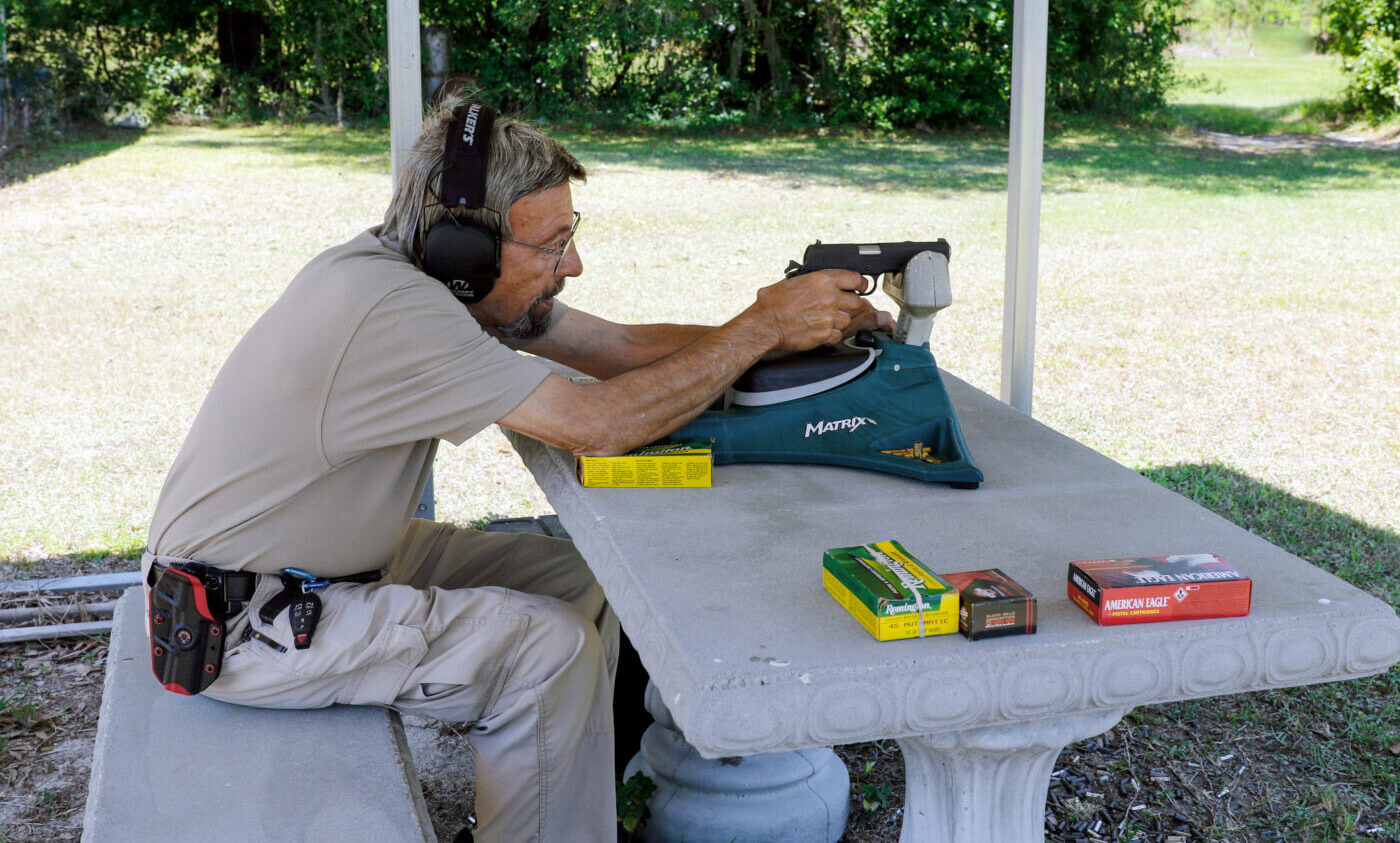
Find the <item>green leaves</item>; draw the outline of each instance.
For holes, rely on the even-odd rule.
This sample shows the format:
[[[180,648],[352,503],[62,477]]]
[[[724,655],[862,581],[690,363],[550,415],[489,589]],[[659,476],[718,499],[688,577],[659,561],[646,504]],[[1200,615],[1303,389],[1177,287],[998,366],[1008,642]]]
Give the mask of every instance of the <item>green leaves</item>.
[[[639,771],[635,773],[623,783],[617,786],[617,810],[619,823],[628,834],[633,834],[645,828],[646,822],[650,815],[646,802],[656,791],[657,785],[643,773]]]
[[[1344,56],[1343,69],[1348,78],[1343,97],[1348,107],[1365,115],[1377,117],[1400,113],[1400,0],[1329,0],[1322,6],[1327,22],[1327,44],[1329,49]]]
[[[746,123],[769,126],[856,123],[886,128],[1004,122],[1008,113],[1012,0],[565,0],[466,0],[422,3],[422,22],[444,27],[450,35],[451,74],[468,74],[486,97],[508,112],[593,123],[710,128]],[[155,120],[172,111],[242,118],[380,119],[387,111],[386,21],[383,0],[13,0],[10,14],[14,60],[50,70],[66,104],[91,110],[138,110]],[[1051,5],[1049,87],[1052,108],[1132,115],[1160,106],[1171,74],[1167,49],[1175,40],[1182,0],[1059,0]],[[1336,0],[1359,4],[1381,0]]]

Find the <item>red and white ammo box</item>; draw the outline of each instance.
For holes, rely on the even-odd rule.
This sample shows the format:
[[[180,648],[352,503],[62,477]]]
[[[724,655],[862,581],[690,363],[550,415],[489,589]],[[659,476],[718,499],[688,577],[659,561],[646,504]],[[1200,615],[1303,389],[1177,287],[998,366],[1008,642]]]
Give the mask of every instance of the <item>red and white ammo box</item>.
[[[1102,625],[1243,616],[1249,614],[1252,580],[1216,554],[1188,554],[1182,555],[1085,560],[1071,562],[1068,571],[1068,595],[1072,601]]]

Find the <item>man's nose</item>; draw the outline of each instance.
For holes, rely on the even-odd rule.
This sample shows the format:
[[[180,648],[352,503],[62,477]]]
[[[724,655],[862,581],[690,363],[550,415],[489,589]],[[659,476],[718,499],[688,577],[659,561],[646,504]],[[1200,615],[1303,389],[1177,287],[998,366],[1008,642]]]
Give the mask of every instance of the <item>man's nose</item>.
[[[581,275],[583,266],[577,245],[572,239],[567,247],[557,270],[558,274],[568,277],[575,277]]]

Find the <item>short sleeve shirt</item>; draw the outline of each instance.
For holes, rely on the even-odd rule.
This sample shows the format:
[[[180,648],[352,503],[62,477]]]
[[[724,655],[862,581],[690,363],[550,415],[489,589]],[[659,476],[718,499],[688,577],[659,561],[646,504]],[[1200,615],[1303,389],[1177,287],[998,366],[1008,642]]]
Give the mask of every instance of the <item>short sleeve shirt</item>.
[[[439,438],[458,445],[515,408],[547,377],[547,367],[491,338],[442,284],[427,276],[371,230],[314,258],[241,340],[219,372],[163,487],[153,518],[149,546],[153,552],[204,561],[227,569],[272,572],[294,565],[328,576],[380,569],[391,559],[421,495]]]

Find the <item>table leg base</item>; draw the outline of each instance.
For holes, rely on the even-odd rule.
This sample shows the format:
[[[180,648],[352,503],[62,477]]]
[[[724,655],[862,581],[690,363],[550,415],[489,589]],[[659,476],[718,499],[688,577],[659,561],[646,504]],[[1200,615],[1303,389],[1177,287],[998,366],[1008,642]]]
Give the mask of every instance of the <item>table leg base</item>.
[[[845,765],[830,747],[720,759],[705,759],[684,740],[650,684],[646,696],[647,707],[656,719],[643,735],[640,751],[625,768],[624,780],[641,771],[658,786],[648,803],[650,817],[639,837],[647,843],[728,843],[834,843],[844,834],[849,808],[850,779]]]
[[[1130,709],[1125,708],[1074,714],[1035,721],[902,738],[898,740],[906,763],[906,796],[900,843],[955,843],[959,841],[997,841],[1001,843],[1037,843],[1044,840],[1044,812],[1050,776],[1059,753],[1067,744],[1103,733],[1119,721]]]

